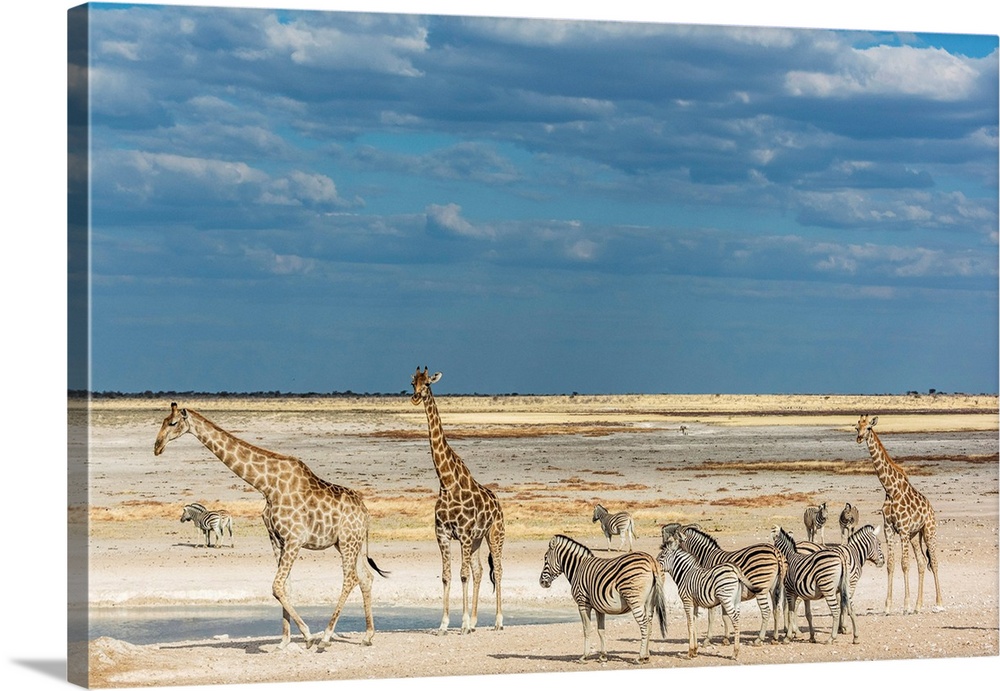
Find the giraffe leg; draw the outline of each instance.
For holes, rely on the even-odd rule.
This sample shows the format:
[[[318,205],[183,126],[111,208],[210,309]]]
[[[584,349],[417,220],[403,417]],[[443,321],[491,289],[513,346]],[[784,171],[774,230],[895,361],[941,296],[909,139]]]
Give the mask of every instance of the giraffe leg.
[[[469,581],[471,573],[472,551],[471,541],[466,540],[461,543],[461,556],[460,579],[462,586],[462,623],[460,633],[465,634],[471,632],[471,623],[469,593]]]
[[[885,537],[886,547],[887,593],[884,614],[889,615],[892,609],[893,589],[893,582],[897,539],[895,531],[891,529],[888,525],[884,524],[884,529],[883,533]]]
[[[283,638],[279,648],[287,647],[289,641],[284,635],[289,627],[288,618],[294,621],[305,638],[306,647],[310,648],[313,642],[308,627],[295,610],[287,596],[286,583],[292,566],[301,548],[297,543],[286,541],[281,550],[277,571],[272,586],[272,594],[279,602],[283,608],[285,620],[283,631]]]
[[[343,541],[340,550],[342,556],[343,572],[343,582],[341,594],[336,607],[318,645],[319,650],[329,645],[341,613],[348,597],[360,580],[358,575],[359,563],[358,558],[361,546],[360,539],[356,540]],[[373,634],[373,629],[366,631],[366,636],[363,640],[365,645],[371,645],[371,640],[369,634]],[[368,622],[369,609],[366,605],[366,624]],[[369,572],[369,586],[371,577]]]
[[[914,613],[920,613],[922,609],[923,597],[923,586],[927,560],[921,548],[920,532],[910,537],[910,544],[916,562],[918,575],[916,600]]]
[[[478,543],[473,545],[470,561],[473,582],[472,589],[472,601],[470,619],[470,631],[475,631],[478,617],[478,607],[480,587],[483,570],[479,548],[480,544]]]
[[[940,611],[943,607],[943,602],[939,582],[939,577],[938,562],[936,552],[936,536],[933,530],[925,531],[925,540],[929,566],[934,577],[934,582],[936,594],[934,611]]]
[[[290,641],[290,617],[288,611],[282,608],[282,638],[278,649],[284,649]],[[270,523],[264,518],[265,527],[267,528],[273,551],[276,560],[280,565],[281,553],[281,539],[272,531]],[[286,578],[285,588],[287,592],[289,585]]]
[[[442,532],[439,527],[437,534],[437,539],[442,560],[442,574],[441,578],[443,587],[443,612],[441,622],[436,635],[441,635],[446,634],[449,624],[449,606],[451,571],[451,566],[450,545],[448,535]]]
[[[909,604],[910,600],[909,576],[909,560],[910,552],[908,548],[907,541],[900,535],[901,568],[903,576],[904,586],[904,598],[903,611],[905,615],[911,613]]]
[[[499,522],[494,522],[489,531],[487,537],[496,601],[496,614],[494,630],[503,630],[503,617],[501,599],[501,587],[503,571],[502,562],[502,551],[505,534],[503,524]]]

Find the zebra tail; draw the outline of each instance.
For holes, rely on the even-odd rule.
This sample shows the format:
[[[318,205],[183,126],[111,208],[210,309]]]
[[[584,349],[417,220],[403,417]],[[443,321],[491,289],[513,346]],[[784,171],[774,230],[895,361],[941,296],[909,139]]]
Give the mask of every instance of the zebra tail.
[[[666,639],[667,633],[666,600],[664,590],[663,592],[664,582],[662,573],[658,574],[654,573],[653,592],[653,608],[655,617],[658,619],[662,638]]]

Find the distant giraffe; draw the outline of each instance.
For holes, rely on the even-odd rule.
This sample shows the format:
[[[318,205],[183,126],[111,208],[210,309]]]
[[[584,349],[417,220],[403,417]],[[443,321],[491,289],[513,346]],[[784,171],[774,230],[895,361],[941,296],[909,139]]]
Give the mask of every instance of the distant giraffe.
[[[904,613],[909,613],[909,554],[904,543],[909,542],[917,562],[918,576],[917,597],[914,612],[919,613],[922,607],[925,565],[929,564],[934,577],[936,596],[935,609],[940,609],[943,604],[939,582],[938,562],[936,552],[936,517],[930,502],[911,485],[904,470],[891,459],[873,428],[878,420],[877,416],[868,419],[867,415],[862,415],[856,425],[857,443],[866,443],[878,477],[885,490],[886,496],[882,509],[887,549],[887,566],[888,582],[885,609],[886,615],[890,612],[892,604],[893,574],[895,557],[895,541],[899,539],[901,550],[901,566],[904,582]]]
[[[279,648],[285,648],[290,640],[290,620],[294,620],[304,637],[307,649],[314,643],[309,630],[286,596],[286,580],[301,549],[322,550],[334,545],[343,556],[343,587],[338,604],[318,645],[321,650],[329,644],[346,599],[356,585],[360,584],[366,619],[366,632],[361,643],[370,646],[374,633],[370,594],[373,575],[358,559],[364,545],[368,564],[382,576],[387,576],[367,554],[369,515],[360,494],[354,490],[329,483],[315,475],[301,460],[259,448],[230,434],[194,410],[180,408],[172,402],[170,413],[163,422],[154,445],[154,455],[160,455],[168,443],[189,432],[199,440],[229,468],[263,495],[266,502],[262,515],[278,565],[271,592],[283,608],[283,632]]]
[[[499,501],[491,490],[477,483],[466,465],[447,443],[442,429],[441,420],[430,386],[442,377],[440,372],[431,375],[418,367],[411,381],[414,391],[411,401],[415,406],[423,403],[427,417],[432,458],[440,483],[440,491],[435,507],[435,532],[442,559],[443,613],[438,635],[446,633],[449,623],[449,602],[451,571],[450,540],[458,540],[461,548],[460,578],[462,583],[463,601],[461,634],[476,630],[478,601],[482,572],[479,550],[485,538],[489,552],[490,578],[494,585],[496,598],[496,616],[494,630],[503,630],[503,621],[501,601],[502,549],[505,536],[504,518]],[[473,582],[471,610],[469,604],[468,581],[471,572]]]

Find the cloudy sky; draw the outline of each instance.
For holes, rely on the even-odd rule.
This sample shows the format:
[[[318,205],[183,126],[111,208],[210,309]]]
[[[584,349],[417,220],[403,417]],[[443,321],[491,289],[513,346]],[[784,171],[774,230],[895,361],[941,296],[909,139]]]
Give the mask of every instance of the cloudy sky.
[[[90,14],[92,345],[92,390],[400,392],[417,365],[443,371],[441,393],[702,392],[902,393],[909,390],[998,391],[998,50],[994,36],[387,14],[96,4]]]

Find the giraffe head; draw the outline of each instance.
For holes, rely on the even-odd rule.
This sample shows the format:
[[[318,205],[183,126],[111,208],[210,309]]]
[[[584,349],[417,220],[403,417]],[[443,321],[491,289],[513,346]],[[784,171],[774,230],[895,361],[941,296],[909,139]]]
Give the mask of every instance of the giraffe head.
[[[158,456],[162,453],[167,443],[181,436],[190,430],[190,425],[187,410],[179,408],[175,402],[171,404],[171,413],[164,419],[154,445],[154,455]]]
[[[868,415],[862,415],[855,427],[857,434],[856,440],[858,444],[865,442],[873,427],[877,424],[878,418],[877,416],[873,416],[869,421]]]
[[[422,372],[418,366],[411,380],[414,391],[411,401],[412,404],[417,405],[423,402],[431,394],[430,385],[440,380],[442,375],[441,372],[437,372],[432,375],[428,375],[428,370],[426,365]]]

